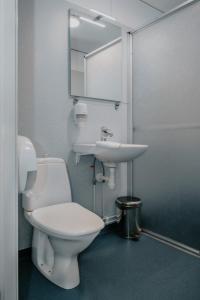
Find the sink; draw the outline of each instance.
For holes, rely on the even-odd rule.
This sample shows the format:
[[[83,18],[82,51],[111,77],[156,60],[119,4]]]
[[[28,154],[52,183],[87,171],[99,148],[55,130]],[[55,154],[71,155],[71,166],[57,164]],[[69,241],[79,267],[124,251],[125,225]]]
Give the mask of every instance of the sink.
[[[97,159],[106,163],[116,163],[127,162],[134,159],[146,151],[148,147],[147,145],[130,144],[126,144],[114,142],[106,141],[100,141],[96,142],[96,148],[95,155]]]
[[[93,155],[99,160],[105,163],[116,163],[127,162],[134,159],[139,156],[143,153],[148,149],[148,145],[129,144],[125,144],[116,142],[106,141],[97,141],[96,143],[86,144],[74,144],[73,146],[73,150],[79,157],[79,159],[81,155]]]
[[[73,144],[73,150],[76,154],[76,165],[80,160],[81,155],[93,155],[99,160],[103,162],[104,166],[108,167],[110,171],[109,177],[104,175],[106,174],[100,173],[95,175],[98,182],[107,182],[109,188],[113,190],[116,184],[115,175],[115,170],[118,163],[127,162],[134,159],[139,156],[143,153],[148,149],[148,145],[129,144],[125,144],[116,142],[106,141],[97,141],[96,143],[86,144]]]

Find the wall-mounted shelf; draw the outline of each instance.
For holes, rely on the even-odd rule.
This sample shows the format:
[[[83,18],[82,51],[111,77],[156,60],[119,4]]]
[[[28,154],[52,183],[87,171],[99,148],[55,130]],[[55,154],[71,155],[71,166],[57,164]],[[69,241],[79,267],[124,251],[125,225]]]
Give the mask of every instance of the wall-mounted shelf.
[[[75,104],[79,101],[97,101],[109,103],[114,105],[115,110],[117,110],[119,108],[121,101],[114,100],[102,99],[94,98],[84,97],[72,95],[69,96],[72,97],[73,101],[74,105]]]

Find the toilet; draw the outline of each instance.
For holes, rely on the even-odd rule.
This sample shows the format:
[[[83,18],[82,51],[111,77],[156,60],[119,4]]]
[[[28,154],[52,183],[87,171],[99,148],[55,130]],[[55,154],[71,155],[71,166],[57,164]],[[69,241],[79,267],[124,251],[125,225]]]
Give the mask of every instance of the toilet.
[[[92,212],[78,204],[72,201],[71,189],[68,174],[64,160],[59,158],[41,158],[37,159],[34,147],[30,140],[25,137],[18,136],[18,155],[19,177],[19,193],[22,193],[22,200],[25,217],[33,227],[32,254],[32,260],[37,269],[48,279],[55,284],[65,289],[71,289],[77,286],[80,282],[78,262],[77,258],[78,254],[88,247],[103,228],[104,224],[101,218]]]

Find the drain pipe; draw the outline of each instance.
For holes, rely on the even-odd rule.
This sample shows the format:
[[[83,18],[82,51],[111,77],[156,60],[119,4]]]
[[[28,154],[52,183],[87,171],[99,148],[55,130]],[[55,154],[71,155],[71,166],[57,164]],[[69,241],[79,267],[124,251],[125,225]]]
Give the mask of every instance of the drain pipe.
[[[111,190],[115,190],[114,189],[116,185],[115,174],[116,169],[116,165],[114,164],[105,164],[106,168],[107,166],[109,170],[109,176],[105,176],[105,170],[104,173],[98,173],[96,176],[96,181],[99,182],[106,182]]]
[[[93,211],[95,214],[96,210],[96,184],[93,184]]]
[[[116,184],[115,183],[115,168],[111,167],[109,168],[110,172],[110,175],[108,179],[108,185],[111,190],[113,190],[114,189]]]
[[[97,159],[95,158],[94,157],[93,165],[91,166],[93,169],[93,175],[92,182],[93,188],[92,192],[93,204],[93,211],[95,214],[96,210],[96,186],[97,182],[96,173],[96,163]],[[104,164],[101,162],[100,162],[101,164],[103,177],[105,177],[105,171]],[[104,218],[104,209],[103,196],[102,198],[102,210],[103,212],[102,213]],[[104,183],[105,181],[103,178],[101,182]]]
[[[93,190],[92,194],[93,204],[93,211],[95,214],[96,208],[96,181],[97,183],[96,176],[96,158],[94,158],[93,165],[92,164],[93,170],[93,176],[92,180]]]

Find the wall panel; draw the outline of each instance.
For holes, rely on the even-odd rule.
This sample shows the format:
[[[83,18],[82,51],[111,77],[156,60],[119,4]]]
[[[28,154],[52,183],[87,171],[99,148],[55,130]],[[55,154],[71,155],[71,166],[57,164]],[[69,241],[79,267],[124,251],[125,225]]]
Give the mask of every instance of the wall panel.
[[[149,144],[150,148],[145,155],[134,162],[134,192],[143,199],[144,227],[155,232],[171,238],[195,248],[200,249],[200,162],[199,158],[200,148],[200,62],[199,58],[200,48],[199,32],[200,24],[200,2],[171,16],[136,34],[133,43],[134,47],[133,56],[134,63],[133,78],[134,100],[133,106],[134,116],[134,142]]]

